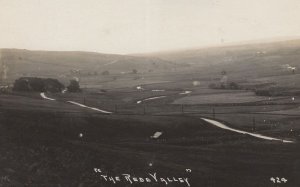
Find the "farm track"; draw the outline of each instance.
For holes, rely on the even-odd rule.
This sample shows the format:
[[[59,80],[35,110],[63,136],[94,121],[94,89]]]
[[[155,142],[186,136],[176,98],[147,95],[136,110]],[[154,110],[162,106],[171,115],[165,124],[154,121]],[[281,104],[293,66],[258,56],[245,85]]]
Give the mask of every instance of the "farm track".
[[[79,102],[71,101],[66,101],[69,103],[76,105],[80,107],[89,109],[99,112],[107,114],[111,114],[112,112],[107,111],[99,109],[100,108],[90,107],[83,104],[77,103]],[[47,100],[56,101],[56,99],[47,97],[43,91],[41,94],[40,92],[40,94],[42,98]]]
[[[210,124],[226,130],[232,131],[238,133],[249,135],[254,137],[266,140],[276,141],[280,141],[284,143],[294,143],[294,141],[281,139],[271,137],[262,135],[260,134],[252,133],[240,130],[234,129],[223,124],[215,120],[204,118],[200,118],[203,120],[209,123]]]

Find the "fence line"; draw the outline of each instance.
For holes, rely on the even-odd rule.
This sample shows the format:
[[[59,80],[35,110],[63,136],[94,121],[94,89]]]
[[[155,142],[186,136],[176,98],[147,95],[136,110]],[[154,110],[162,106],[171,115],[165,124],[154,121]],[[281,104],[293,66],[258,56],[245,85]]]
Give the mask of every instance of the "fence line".
[[[40,110],[38,111],[47,114],[52,114],[58,117],[70,117],[65,115],[73,115],[81,114],[85,114],[85,116],[76,116],[80,118],[86,117],[86,115],[128,115],[132,116],[135,115],[140,116],[138,115],[161,116],[176,116],[199,115],[208,115],[213,118],[217,118],[219,114],[220,115],[232,115],[236,114],[245,115],[260,115],[279,116],[300,117],[300,114],[282,114],[278,113],[258,112],[254,112],[250,111],[240,112],[234,111],[224,112],[224,107],[222,109],[223,111],[218,111],[218,107],[206,107],[201,108],[200,106],[196,106],[200,108],[191,108],[187,105],[148,105],[144,104],[137,107],[136,105],[114,105],[114,109],[112,110],[113,114],[108,114],[87,110],[89,109],[81,109],[80,107],[78,111],[68,111],[58,110],[54,111],[44,110]],[[20,112],[24,112],[24,109],[14,108],[2,108],[0,105],[0,114],[2,114],[6,111],[16,112],[16,111]],[[35,112],[35,109],[26,109],[25,112]],[[107,110],[109,109],[104,108]]]

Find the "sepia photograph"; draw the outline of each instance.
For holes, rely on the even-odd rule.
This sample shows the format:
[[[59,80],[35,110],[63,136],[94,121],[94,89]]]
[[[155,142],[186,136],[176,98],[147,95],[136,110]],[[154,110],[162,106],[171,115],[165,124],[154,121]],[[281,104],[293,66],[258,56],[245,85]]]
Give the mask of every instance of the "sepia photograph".
[[[300,187],[300,0],[79,0],[0,0],[0,187]]]

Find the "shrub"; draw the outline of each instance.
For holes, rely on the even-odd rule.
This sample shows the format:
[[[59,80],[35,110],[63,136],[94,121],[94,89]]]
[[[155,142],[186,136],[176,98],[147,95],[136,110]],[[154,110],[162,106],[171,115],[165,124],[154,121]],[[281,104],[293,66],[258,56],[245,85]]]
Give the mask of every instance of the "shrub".
[[[272,95],[269,89],[261,89],[259,90],[255,90],[255,94],[258,96],[272,96]]]
[[[214,83],[211,83],[207,86],[212,89],[216,89],[217,87],[218,86]]]
[[[229,85],[229,88],[232,89],[239,89],[239,87],[237,83],[233,82],[232,81]]]
[[[107,71],[103,71],[102,74],[103,75],[109,75],[110,74],[109,71],[105,70]]]
[[[133,74],[137,74],[138,71],[135,69],[133,69],[132,72]]]

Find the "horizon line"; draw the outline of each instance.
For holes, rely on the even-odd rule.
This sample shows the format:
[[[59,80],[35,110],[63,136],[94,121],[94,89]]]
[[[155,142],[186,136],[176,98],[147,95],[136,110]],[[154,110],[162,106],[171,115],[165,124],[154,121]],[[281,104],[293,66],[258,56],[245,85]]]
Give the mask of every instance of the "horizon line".
[[[25,50],[30,51],[51,52],[77,52],[90,53],[94,53],[106,55],[115,55],[132,56],[147,55],[159,53],[172,53],[185,51],[194,50],[207,49],[212,48],[229,47],[246,45],[263,44],[267,44],[281,42],[286,42],[300,40],[300,36],[294,36],[292,37],[282,37],[270,38],[260,39],[250,40],[246,40],[235,42],[229,42],[227,43],[225,42],[221,44],[214,44],[202,46],[189,47],[181,48],[168,49],[153,51],[140,52],[124,53],[117,53],[105,52],[89,50],[56,50],[38,49],[20,48],[12,47],[4,48],[0,48],[0,50]]]

